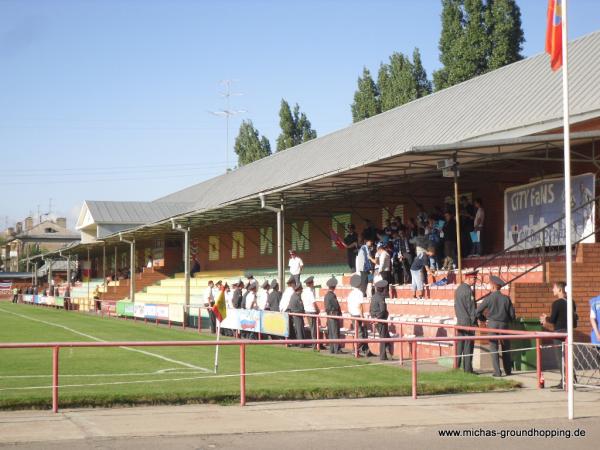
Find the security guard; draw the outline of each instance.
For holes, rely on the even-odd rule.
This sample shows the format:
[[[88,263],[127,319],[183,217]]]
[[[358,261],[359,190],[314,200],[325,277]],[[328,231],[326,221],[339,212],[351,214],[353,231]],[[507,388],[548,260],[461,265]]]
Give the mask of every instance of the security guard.
[[[340,316],[342,315],[340,306],[334,291],[338,283],[337,278],[333,277],[326,282],[326,284],[329,290],[328,291],[324,298],[324,304],[327,316]],[[339,319],[328,318],[327,321],[328,339],[339,339],[340,327]],[[330,353],[342,353],[339,344],[330,344]]]
[[[234,290],[232,298],[232,303],[234,308],[238,309],[242,308],[242,297],[243,299],[242,290],[243,284],[242,280],[237,281],[239,282],[235,282],[231,285],[234,289]]]
[[[289,304],[289,313],[295,313],[304,314],[305,311],[301,297],[303,288],[302,283],[298,283],[295,287],[294,293],[292,295]],[[304,317],[300,316],[292,315],[291,318],[291,323],[293,324],[294,332],[296,339],[300,340],[304,339]]]
[[[500,292],[501,287],[505,284],[503,280],[496,276],[490,276],[490,282],[495,290],[484,299],[477,309],[477,315],[480,321],[486,321],[486,318],[482,313],[487,310],[487,327],[498,329],[509,329],[510,322],[515,320],[515,311],[510,298]],[[500,340],[502,346],[502,357],[504,370],[507,376],[511,375],[512,371],[512,365],[510,351],[510,340]],[[490,349],[494,370],[493,377],[498,377],[502,376],[499,363],[499,355],[498,351],[499,345],[499,340],[492,340],[490,338]],[[491,336],[499,333],[490,333]]]
[[[279,305],[282,294],[279,288],[279,284],[277,280],[273,279],[270,284],[271,292],[269,293],[267,306],[267,310],[279,312]]]
[[[370,312],[371,318],[383,320],[387,320],[388,316],[387,306],[385,300],[385,292],[388,286],[388,282],[385,280],[378,280],[374,286],[376,291],[372,297],[370,307]],[[379,322],[375,325],[380,338],[389,338],[388,323]],[[380,349],[379,360],[388,360],[386,350],[389,344],[382,342],[380,344]]]
[[[455,314],[458,326],[477,327],[476,308],[472,287],[474,286],[477,279],[477,271],[473,271],[465,274],[466,282],[461,283],[455,292],[454,305]],[[458,367],[462,365],[465,372],[473,373],[472,361],[474,346],[474,341],[470,340],[458,340],[457,347]],[[467,330],[457,329],[456,336],[474,336],[476,332]]]

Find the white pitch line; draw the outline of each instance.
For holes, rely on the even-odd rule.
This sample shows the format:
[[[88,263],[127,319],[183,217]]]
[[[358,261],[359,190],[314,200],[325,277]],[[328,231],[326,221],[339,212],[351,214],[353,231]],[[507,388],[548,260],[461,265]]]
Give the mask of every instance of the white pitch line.
[[[20,317],[25,319],[60,328],[98,342],[110,342],[91,335],[75,330],[67,326],[34,318],[29,316],[17,313],[0,308],[0,311]],[[208,369],[181,361],[166,357],[162,355],[134,348],[122,346],[121,348],[130,351],[139,353],[157,358],[169,362],[183,366],[188,368],[202,371],[208,373],[212,373],[213,371]]]
[[[142,372],[120,373],[106,373],[84,374],[60,374],[61,378],[69,377],[73,378],[104,377],[109,377],[111,376],[116,377],[139,376],[147,376],[169,374],[186,374],[199,372],[204,373],[206,372],[194,369],[180,368],[167,368],[165,369],[160,369],[153,372]],[[52,374],[43,375],[39,374],[32,375],[0,375],[0,379],[16,379],[51,378]]]

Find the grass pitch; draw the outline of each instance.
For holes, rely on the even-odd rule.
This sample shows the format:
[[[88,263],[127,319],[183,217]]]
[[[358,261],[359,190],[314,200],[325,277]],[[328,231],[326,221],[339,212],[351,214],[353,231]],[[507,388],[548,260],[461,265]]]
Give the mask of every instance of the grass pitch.
[[[239,401],[239,350],[237,346],[220,348],[219,375],[213,375],[214,347],[100,348],[60,349],[59,407],[108,406],[116,405],[201,403],[205,402],[232,403]],[[394,365],[382,365],[280,346],[246,346],[246,389],[248,401],[334,398],[343,397],[402,396],[411,394],[411,372]],[[111,319],[39,307],[0,302],[0,342],[95,341],[202,340],[214,337],[185,331],[118,319]],[[51,408],[51,349],[0,349],[0,409]],[[479,392],[516,387],[514,382],[470,375],[451,370],[437,373],[420,372],[418,390],[420,395],[463,392]]]

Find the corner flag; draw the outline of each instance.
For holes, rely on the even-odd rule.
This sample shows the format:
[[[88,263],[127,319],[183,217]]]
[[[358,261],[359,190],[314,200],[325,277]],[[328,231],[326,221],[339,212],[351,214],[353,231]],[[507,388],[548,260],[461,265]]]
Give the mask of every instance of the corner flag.
[[[552,70],[555,71],[561,67],[563,62],[562,41],[563,4],[562,0],[548,0],[547,22],[546,39],[545,49],[550,56]]]
[[[220,288],[220,292],[215,301],[215,303],[212,309],[217,319],[221,322],[226,318],[227,314],[226,304],[225,300],[225,296],[224,292],[226,287],[225,285]]]

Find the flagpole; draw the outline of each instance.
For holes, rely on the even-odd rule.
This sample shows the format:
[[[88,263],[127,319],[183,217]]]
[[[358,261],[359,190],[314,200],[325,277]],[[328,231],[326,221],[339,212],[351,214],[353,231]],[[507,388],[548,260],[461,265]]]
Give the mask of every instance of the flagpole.
[[[219,347],[218,343],[220,340],[220,334],[221,329],[220,320],[217,319],[217,339],[216,337],[217,344],[215,347],[215,351],[214,370],[214,374],[217,374],[218,370]]]
[[[566,275],[567,319],[567,367],[565,373],[567,384],[568,406],[568,420],[574,419],[574,388],[573,384],[574,380],[573,353],[573,329],[572,264],[571,205],[571,179],[570,146],[569,103],[568,78],[568,71],[567,0],[562,0],[561,10],[562,46],[562,56],[563,60],[562,69],[563,104],[564,149],[565,219]]]

